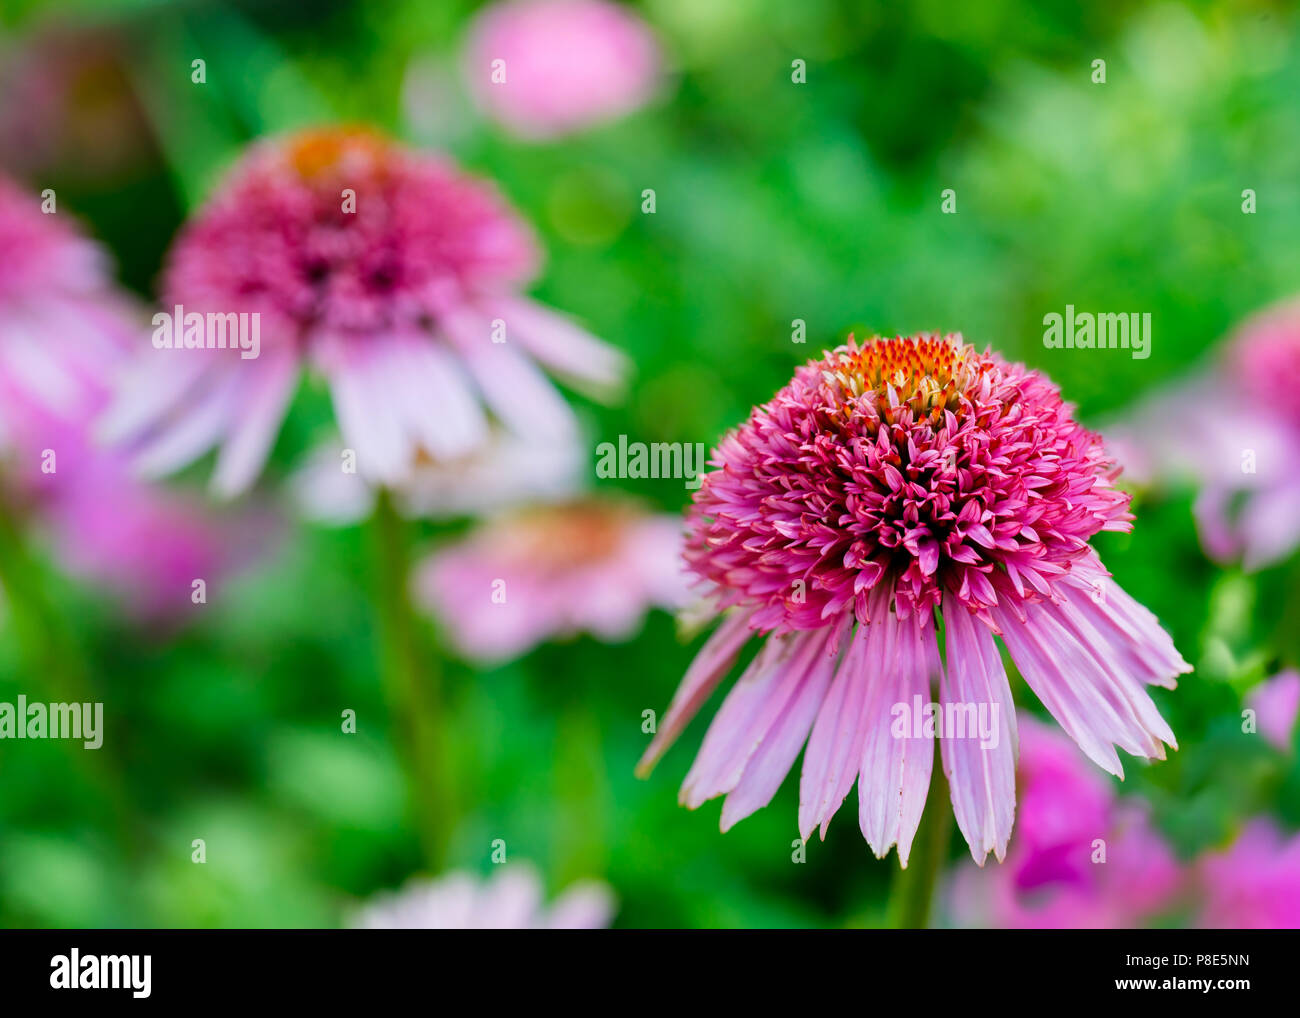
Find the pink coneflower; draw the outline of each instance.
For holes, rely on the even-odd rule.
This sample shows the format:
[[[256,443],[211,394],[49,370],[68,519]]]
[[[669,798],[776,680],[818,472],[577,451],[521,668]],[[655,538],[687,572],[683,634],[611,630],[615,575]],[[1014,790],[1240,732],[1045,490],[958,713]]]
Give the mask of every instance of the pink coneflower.
[[[933,747],[928,738],[894,737],[899,714],[937,698],[942,727],[958,736],[940,740],[956,818],[976,860],[1005,853],[1015,810],[1016,714],[995,636],[999,634],[1027,683],[1092,760],[1112,773],[1123,774],[1115,745],[1134,755],[1161,758],[1175,739],[1143,687],[1174,684],[1174,675],[1190,670],[1153,617],[1114,583],[1087,542],[1097,531],[1129,529],[1128,497],[1112,488],[1113,469],[1097,436],[1081,428],[1046,377],[948,336],[927,335],[848,344],[799,369],[792,382],[720,443],[689,515],[686,559],[727,616],[693,663],[640,766],[647,771],[697,713],[755,632],[768,637],[718,712],[681,792],[689,808],[724,793],[723,830],[769,802],[807,740],[800,789],[799,829],[806,839],[819,824],[824,833],[857,777],[862,833],[879,857],[896,843],[905,866],[932,776]],[[959,737],[982,711],[989,737]],[[937,620],[943,622],[946,662],[940,660]]]
[[[1227,851],[1208,856],[1200,862],[1200,876],[1206,903],[1197,925],[1205,928],[1300,929],[1300,835],[1284,835],[1270,819],[1258,819],[1249,824]]]
[[[417,594],[427,609],[445,622],[449,637],[466,657],[485,662],[499,662],[519,656],[544,640],[588,633],[608,642],[632,637],[650,608],[678,609],[687,597],[686,579],[680,569],[681,523],[671,516],[650,515],[617,500],[591,500],[519,510],[486,523],[462,542],[436,552],[422,565],[416,579]]]
[[[954,880],[951,901],[953,917],[959,925],[1006,928],[1123,928],[1142,924],[1168,906],[1181,887],[1181,870],[1170,849],[1151,827],[1142,803],[1117,800],[1109,783],[1094,770],[1066,737],[1029,718],[1020,724],[1018,832],[1003,865],[986,869],[964,868]]]
[[[1210,369],[1149,396],[1106,432],[1127,470],[1141,484],[1188,478],[1198,489],[1194,512],[1202,544],[1210,556],[1222,562],[1241,561],[1248,570],[1266,567],[1288,556],[1300,542],[1300,445],[1300,406],[1292,395],[1300,375],[1300,301],[1290,301],[1248,319]]]
[[[571,885],[548,907],[544,905],[542,883],[536,871],[526,863],[509,863],[487,880],[465,872],[455,872],[437,879],[413,881],[397,893],[377,896],[357,917],[354,926],[370,929],[598,929],[607,927],[615,910],[615,899],[608,886],[597,881],[584,881]]]
[[[326,376],[345,444],[356,451],[358,472],[380,484],[399,484],[422,453],[437,459],[460,456],[484,442],[490,430],[482,402],[505,427],[535,436],[562,437],[574,430],[573,412],[536,366],[540,363],[575,382],[599,390],[615,386],[623,371],[623,357],[565,319],[517,294],[537,269],[533,236],[490,186],[465,176],[441,158],[404,149],[364,129],[332,129],[302,133],[260,144],[243,160],[214,198],[184,230],[172,249],[164,281],[165,313],[180,305],[186,315],[260,314],[260,350],[256,358],[226,349],[151,349],[105,425],[109,435],[135,443],[137,465],[149,474],[170,472],[219,445],[214,488],[227,495],[251,485],[267,456],[305,362]]]
[[[1246,698],[1246,705],[1255,711],[1258,730],[1260,734],[1278,749],[1284,752],[1290,751],[1298,714],[1300,714],[1300,672],[1288,669],[1257,685]]]
[[[264,524],[248,528],[248,517],[213,519],[199,503],[180,494],[150,488],[132,478],[123,457],[98,446],[91,438],[92,423],[108,402],[110,382],[123,363],[138,324],[126,301],[113,290],[102,252],[69,224],[66,213],[43,214],[41,201],[0,178],[0,444],[9,499],[29,514],[61,564],[73,574],[109,588],[129,613],[155,621],[194,610],[191,585],[198,578],[211,585],[234,565],[236,547],[248,550],[266,533]]]
[[[99,401],[136,329],[125,301],[113,290],[104,254],[72,226],[65,212],[42,213],[42,201],[0,176],[0,443],[9,440],[31,412],[46,413],[65,421],[80,420],[87,407]]]
[[[490,6],[476,17],[471,27],[464,60],[464,70],[471,92],[486,111],[513,133],[528,139],[550,139],[616,119],[643,106],[657,88],[662,60],[658,44],[647,25],[629,9],[603,0],[514,0]]]

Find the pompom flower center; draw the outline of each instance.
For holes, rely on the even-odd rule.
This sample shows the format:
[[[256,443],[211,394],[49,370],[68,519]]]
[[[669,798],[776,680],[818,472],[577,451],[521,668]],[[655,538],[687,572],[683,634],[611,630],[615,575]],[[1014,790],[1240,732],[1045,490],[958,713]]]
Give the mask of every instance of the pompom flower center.
[[[260,311],[263,344],[313,346],[316,339],[358,344],[380,335],[425,334],[482,295],[510,291],[535,274],[538,257],[531,233],[489,185],[466,176],[436,156],[407,150],[367,128],[347,127],[302,132],[259,144],[236,168],[214,198],[187,227],[174,248],[163,283],[167,301],[201,313]]]
[[[872,339],[857,349],[833,353],[828,358],[828,380],[838,384],[846,397],[845,410],[851,413],[857,399],[869,394],[886,419],[897,416],[894,411],[900,404],[910,407],[918,417],[927,415],[937,424],[944,410],[959,411],[961,404],[957,394],[963,392],[980,367],[972,349],[951,337],[920,336]]]
[[[305,182],[320,182],[327,177],[361,171],[367,176],[380,172],[391,157],[389,144],[380,136],[364,127],[342,127],[305,131],[293,137],[286,146],[286,161]]]
[[[948,591],[991,625],[990,606],[1050,597],[1050,579],[1067,571],[1099,529],[1127,529],[1127,496],[1111,488],[1115,471],[1098,437],[1077,424],[1055,388],[1043,376],[966,345],[959,336],[924,335],[847,344],[798,370],[794,380],[721,444],[692,506],[687,558],[696,573],[713,584],[723,605],[753,606],[761,629],[811,629],[852,617],[867,621],[872,590],[888,590],[890,610],[928,615]]]

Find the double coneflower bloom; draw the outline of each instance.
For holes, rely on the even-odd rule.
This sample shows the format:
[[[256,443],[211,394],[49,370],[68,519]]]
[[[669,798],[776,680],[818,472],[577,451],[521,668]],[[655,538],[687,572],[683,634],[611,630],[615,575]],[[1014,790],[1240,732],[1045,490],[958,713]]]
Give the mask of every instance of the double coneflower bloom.
[[[0,467],[0,499],[31,520],[67,570],[112,590],[120,607],[143,621],[174,620],[192,611],[191,586],[196,577],[212,584],[263,546],[270,531],[264,519],[249,516],[217,517],[184,493],[155,489],[134,479],[122,455],[100,447],[93,439],[94,423],[111,397],[111,381],[127,361],[139,330],[134,307],[114,286],[105,253],[75,226],[70,215],[0,176]]]
[[[170,253],[163,287],[164,313],[180,306],[185,316],[258,314],[260,340],[255,358],[227,349],[150,349],[104,424],[109,437],[129,443],[142,472],[168,474],[218,446],[213,488],[229,496],[253,483],[271,448],[305,365],[326,377],[343,440],[356,454],[357,473],[377,484],[398,486],[422,459],[451,460],[482,448],[497,428],[548,440],[569,440],[577,430],[572,411],[537,365],[599,395],[618,385],[625,367],[622,355],[518,292],[537,272],[538,254],[531,232],[487,183],[467,177],[443,159],[403,148],[368,130],[331,128],[272,140],[254,147],[204,209],[187,225]]]
[[[996,638],[1000,637],[1025,680],[1066,732],[1105,770],[1123,775],[1116,746],[1136,756],[1162,758],[1175,738],[1144,688],[1150,684],[1172,687],[1176,675],[1190,670],[1156,620],[1113,581],[1087,541],[1101,530],[1129,530],[1128,497],[1111,486],[1115,470],[1098,436],[1081,427],[1046,377],[965,344],[958,335],[850,342],[799,369],[791,382],[720,443],[690,512],[686,557],[724,617],[690,668],[641,765],[651,767],[730,671],[743,647],[758,633],[767,637],[714,718],[681,793],[690,808],[723,794],[723,830],[769,802],[805,744],[798,820],[802,837],[827,826],[857,780],[861,831],[879,857],[895,844],[905,866],[930,784],[934,755],[931,739],[896,732],[897,705],[926,704],[931,717],[979,714],[993,722],[987,736],[939,739],[956,819],[977,861],[1005,854],[1015,811],[1016,722],[1011,692]]]

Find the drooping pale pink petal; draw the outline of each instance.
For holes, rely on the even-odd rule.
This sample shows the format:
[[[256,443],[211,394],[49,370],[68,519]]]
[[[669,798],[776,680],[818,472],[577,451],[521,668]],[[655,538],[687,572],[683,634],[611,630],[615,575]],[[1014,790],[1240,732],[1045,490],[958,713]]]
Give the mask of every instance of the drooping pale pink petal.
[[[358,472],[380,484],[396,484],[404,478],[412,460],[414,445],[397,415],[373,354],[368,351],[353,355],[331,378],[331,390],[335,412],[344,443],[356,450]]]
[[[1062,586],[1070,591],[1068,615],[1085,620],[1096,633],[1095,645],[1112,653],[1122,664],[1121,670],[1140,683],[1175,688],[1177,675],[1191,672],[1191,667],[1182,657],[1154,615],[1114,582],[1094,555],[1078,563],[1069,575],[1062,579]]]
[[[189,406],[201,390],[207,387],[210,364],[205,358],[180,356],[176,357],[138,358],[122,366],[116,391],[98,423],[98,435],[105,443],[116,444],[138,440],[169,420],[178,410]]]
[[[450,460],[467,455],[484,444],[488,426],[487,419],[467,379],[452,355],[440,346],[423,341],[418,337],[409,337],[395,344],[394,355],[386,369],[395,399],[400,401],[407,426],[417,442],[437,459]]]
[[[799,685],[763,735],[761,743],[746,763],[741,778],[725,799],[721,816],[721,828],[724,832],[736,823],[768,804],[787,775],[806,740],[837,662],[837,655],[831,651],[828,639],[818,643],[812,640],[807,652],[809,660],[799,662],[804,671]]]
[[[572,412],[530,359],[508,341],[499,343],[491,339],[491,324],[485,316],[462,309],[446,314],[443,326],[475,380],[487,404],[508,427],[521,433],[532,433],[561,440],[574,430]]]
[[[136,471],[143,477],[153,479],[162,477],[207,452],[222,439],[234,420],[238,401],[237,390],[238,382],[232,370],[213,375],[209,384],[194,400],[157,428],[133,450],[131,457]]]
[[[1023,622],[1000,608],[993,609],[993,615],[1011,655],[1024,679],[1062,727],[1098,765],[1120,778],[1124,770],[1113,745],[1118,744],[1135,755],[1147,755],[1144,734],[1117,710],[1112,698],[1100,689],[1095,681],[1097,664],[1051,614],[1034,605]]]
[[[887,612],[863,625],[880,628],[878,650],[867,664],[869,674],[863,743],[858,785],[860,829],[869,845],[880,859],[897,843],[900,864],[905,868],[924,807],[932,774],[935,747],[931,738],[895,734],[895,706],[904,705],[909,712],[932,702],[933,686],[940,676],[937,645],[933,626],[923,626],[917,615],[902,621]]]
[[[251,485],[269,453],[299,379],[298,365],[292,355],[277,350],[257,366],[256,375],[242,395],[242,412],[235,421],[219,453],[212,481],[213,490],[219,495],[231,497]]]
[[[820,826],[823,840],[831,819],[843,803],[857,778],[862,758],[862,747],[869,719],[866,714],[868,704],[867,691],[873,679],[873,644],[879,642],[882,626],[857,626],[835,673],[832,684],[810,735],[801,777],[799,823],[801,837],[807,841],[814,829]],[[877,596],[877,606],[884,604],[884,598]]]
[[[637,765],[638,776],[646,776],[694,717],[723,679],[742,648],[752,635],[749,625],[749,614],[743,611],[735,611],[726,615],[695,657],[657,728],[656,734]]]
[[[545,366],[570,383],[596,395],[607,397],[619,390],[630,370],[628,358],[620,351],[605,344],[581,328],[567,317],[552,311],[532,300],[522,298],[502,297],[493,301],[493,309],[507,325],[509,336],[515,337]]]
[[[800,633],[769,639],[730,691],[706,733],[701,749],[685,779],[679,797],[683,805],[694,810],[710,799],[731,791],[738,783],[750,758],[761,743],[769,727],[797,690],[818,649],[815,634]]]
[[[1015,816],[1015,770],[1017,747],[1015,709],[1002,661],[991,632],[960,605],[948,600],[944,607],[947,664],[941,688],[941,701],[946,711],[963,706],[987,709],[993,735],[986,745],[979,731],[971,732],[968,725],[964,737],[942,738],[940,745],[944,769],[948,779],[955,817],[977,863],[981,865],[991,850],[1000,862],[1004,859]]]

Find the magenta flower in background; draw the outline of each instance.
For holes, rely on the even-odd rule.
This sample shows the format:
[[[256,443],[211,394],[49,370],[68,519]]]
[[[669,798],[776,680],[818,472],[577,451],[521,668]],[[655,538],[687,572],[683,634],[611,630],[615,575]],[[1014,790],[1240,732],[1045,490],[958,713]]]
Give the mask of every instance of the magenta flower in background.
[[[311,365],[327,378],[344,443],[356,452],[358,472],[375,483],[399,485],[423,455],[436,460],[460,457],[482,445],[490,435],[488,413],[511,431],[559,440],[576,430],[572,410],[537,367],[539,363],[576,384],[603,393],[618,385],[626,368],[622,355],[518,292],[538,269],[533,235],[488,184],[467,177],[442,158],[407,150],[367,130],[341,128],[301,133],[259,144],[246,156],[207,206],[185,227],[170,254],[163,288],[165,313],[180,305],[187,315],[260,314],[260,339],[246,349],[150,349],[104,422],[107,436],[132,444],[136,466],[150,476],[170,472],[219,446],[213,486],[220,494],[236,494],[253,483],[268,454],[304,366]]]
[[[1153,616],[1113,582],[1087,541],[1100,530],[1129,530],[1128,497],[1111,486],[1115,471],[1098,437],[1077,424],[1055,388],[1040,374],[964,344],[959,336],[932,335],[849,343],[798,369],[792,382],[721,442],[690,511],[686,560],[725,617],[690,668],[640,765],[646,772],[697,714],[753,634],[767,634],[763,645],[715,716],[681,792],[690,809],[724,793],[723,830],[769,802],[805,743],[798,822],[803,837],[826,827],[857,780],[861,832],[879,857],[896,843],[905,866],[929,788],[934,748],[914,712],[917,705],[958,736],[939,740],[955,814],[976,861],[1005,854],[1015,812],[1016,717],[996,637],[1000,635],[1024,679],[1069,735],[1107,772],[1123,774],[1115,745],[1136,756],[1161,758],[1175,740],[1144,686],[1175,686],[1175,675],[1190,670]],[[961,737],[957,725],[982,713],[987,737]],[[940,660],[936,618],[943,620],[947,667]]]
[[[0,358],[0,446],[13,442],[30,414],[48,415],[66,422],[79,421],[103,395],[137,329],[126,302],[113,288],[104,254],[71,225],[65,212],[42,213],[42,200],[0,176]]]
[[[464,71],[471,94],[485,111],[514,134],[527,139],[551,139],[619,118],[649,101],[659,83],[662,61],[659,45],[647,25],[628,8],[603,0],[507,0],[484,9],[471,24],[464,59]]]
[[[443,621],[453,643],[464,656],[482,662],[500,662],[517,657],[544,640],[588,633],[608,642],[632,637],[651,608],[677,609],[687,600],[687,584],[680,567],[681,526],[675,517],[646,514],[620,501],[592,499],[571,504],[534,507],[502,516],[481,526],[463,541],[436,551],[418,568],[416,595],[429,612]]]
[[[535,869],[525,863],[509,863],[487,880],[465,872],[454,872],[434,880],[414,880],[399,892],[379,895],[359,913],[352,925],[368,929],[598,929],[608,927],[617,906],[610,887],[598,881],[581,881],[570,886],[548,906],[544,904],[542,883]]]
[[[1140,925],[1170,905],[1182,887],[1182,871],[1171,850],[1151,827],[1143,803],[1117,799],[1110,784],[1094,770],[1066,737],[1028,717],[1020,725],[1019,797],[1017,834],[1002,865],[981,870],[966,864],[952,881],[949,907],[956,925],[1009,928],[1125,928]]]
[[[1199,489],[1193,511],[1206,553],[1220,562],[1241,561],[1247,570],[1267,567],[1290,555],[1300,540],[1300,406],[1292,396],[1300,373],[1300,301],[1291,301],[1260,313],[1245,322],[1214,364],[1201,374],[1152,394],[1106,432],[1116,453],[1134,481],[1148,484],[1187,479]]]
[[[1289,752],[1292,747],[1292,740],[1300,707],[1300,674],[1294,670],[1286,670],[1261,683],[1250,691],[1246,699],[1246,706],[1254,710],[1259,733],[1282,752]]]
[[[64,213],[43,214],[40,201],[0,178],[0,252],[21,253],[0,261],[0,445],[10,494],[20,508],[28,510],[59,561],[69,572],[115,591],[127,612],[156,621],[192,610],[191,583],[198,578],[211,585],[252,554],[269,533],[267,523],[243,514],[216,519],[194,498],[145,486],[132,477],[124,457],[92,441],[92,424],[109,399],[111,381],[123,365],[132,339],[140,331],[131,308],[112,288],[105,259],[97,247],[70,226]]]
[[[1250,822],[1227,851],[1209,855],[1199,862],[1199,874],[1205,905],[1197,924],[1204,928],[1232,928],[1287,929],[1300,928],[1300,835],[1284,835],[1271,820],[1263,818]]]

